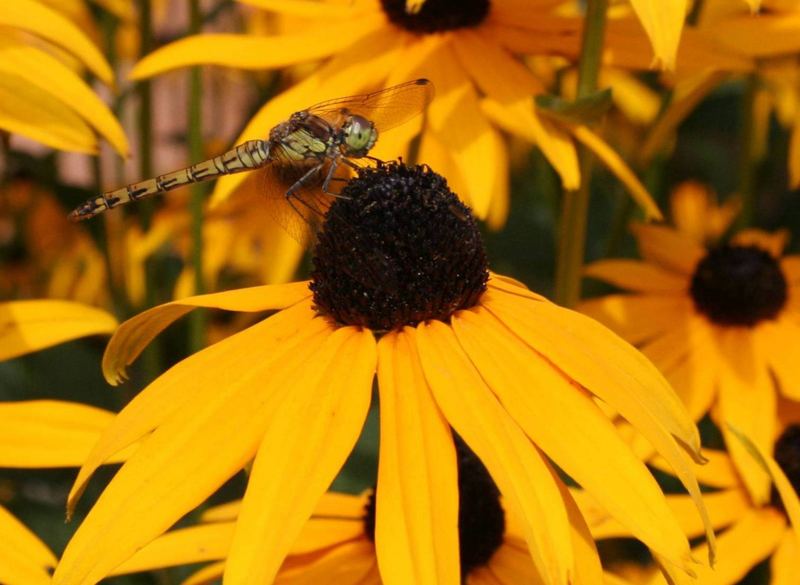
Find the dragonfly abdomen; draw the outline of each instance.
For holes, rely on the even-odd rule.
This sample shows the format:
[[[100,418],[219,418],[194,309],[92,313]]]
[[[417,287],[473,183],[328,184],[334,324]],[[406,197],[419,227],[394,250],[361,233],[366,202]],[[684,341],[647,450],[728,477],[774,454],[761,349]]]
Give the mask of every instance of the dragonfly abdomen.
[[[269,144],[262,140],[250,140],[218,156],[185,168],[132,184],[104,193],[100,196],[87,200],[70,214],[70,218],[77,221],[90,218],[104,211],[132,201],[138,200],[169,191],[188,184],[212,179],[222,175],[257,169],[269,161]]]

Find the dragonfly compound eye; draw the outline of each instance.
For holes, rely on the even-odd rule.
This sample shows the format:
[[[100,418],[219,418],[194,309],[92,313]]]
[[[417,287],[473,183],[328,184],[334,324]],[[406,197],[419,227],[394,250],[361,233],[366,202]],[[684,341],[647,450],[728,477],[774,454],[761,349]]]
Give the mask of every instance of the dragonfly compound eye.
[[[361,116],[354,115],[349,117],[343,128],[344,136],[344,142],[350,152],[354,153],[359,152],[366,154],[374,145],[377,139],[377,131],[369,120]]]

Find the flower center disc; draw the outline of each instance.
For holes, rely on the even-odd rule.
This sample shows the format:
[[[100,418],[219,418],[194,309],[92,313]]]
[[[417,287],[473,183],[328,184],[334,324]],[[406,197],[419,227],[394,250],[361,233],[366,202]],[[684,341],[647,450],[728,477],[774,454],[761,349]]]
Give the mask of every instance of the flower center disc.
[[[698,265],[692,279],[690,292],[698,311],[704,314],[715,324],[733,326],[752,326],[763,320],[774,318],[784,306],[787,298],[787,283],[778,263],[769,253],[755,246],[741,246],[725,245],[710,251]]]
[[[385,13],[392,23],[411,32],[425,34],[440,32],[462,28],[475,27],[482,23],[488,14],[490,6],[489,0],[427,0],[418,12],[410,13],[406,11],[406,0],[381,0],[381,4]]]
[[[459,546],[462,582],[465,582],[467,577],[473,569],[486,565],[503,542],[505,530],[505,514],[500,502],[500,492],[483,464],[459,437],[455,437],[458,465],[459,515]],[[366,506],[364,520],[366,536],[373,541],[375,536],[375,498],[373,493]]]
[[[449,190],[445,179],[425,166],[408,167],[401,163],[388,163],[375,168],[360,169],[358,177],[349,181],[330,208],[314,251],[311,289],[313,293],[316,310],[346,325],[364,326],[376,331],[387,331],[433,319],[447,321],[454,311],[474,306],[485,289],[488,278],[486,255],[477,225],[468,208]]]

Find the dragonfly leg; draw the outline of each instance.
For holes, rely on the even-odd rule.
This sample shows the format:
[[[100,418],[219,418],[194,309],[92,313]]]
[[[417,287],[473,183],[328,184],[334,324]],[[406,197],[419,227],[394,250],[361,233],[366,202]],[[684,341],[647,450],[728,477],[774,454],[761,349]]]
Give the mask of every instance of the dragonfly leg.
[[[345,181],[346,179],[333,176],[339,165],[339,158],[334,158],[332,162],[325,179],[322,185],[322,189],[324,193],[333,197],[344,199],[350,199],[350,197],[342,195],[338,193],[330,191],[329,187],[331,181]]]

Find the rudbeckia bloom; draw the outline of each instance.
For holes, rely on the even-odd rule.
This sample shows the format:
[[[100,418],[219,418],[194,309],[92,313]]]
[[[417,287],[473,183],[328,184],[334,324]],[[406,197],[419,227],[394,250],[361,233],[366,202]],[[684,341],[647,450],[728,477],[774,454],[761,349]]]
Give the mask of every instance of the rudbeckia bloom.
[[[703,585],[733,585],[740,582],[752,569],[765,560],[769,560],[770,580],[765,582],[777,585],[794,583],[800,570],[800,502],[798,495],[800,488],[800,426],[789,423],[770,450],[762,451],[742,435],[735,437],[748,451],[754,462],[767,472],[773,482],[769,501],[762,505],[754,502],[736,470],[736,465],[725,452],[717,451],[706,451],[711,463],[697,470],[699,482],[715,491],[703,495],[714,527],[720,534],[717,540],[718,561],[713,569],[702,565],[696,567],[698,582]],[[629,536],[624,529],[581,492],[572,492],[597,540]],[[681,495],[668,495],[667,500],[689,538],[701,537],[704,529],[696,520],[691,502]],[[659,585],[666,583],[656,569],[635,582]],[[702,558],[707,546],[702,543],[693,549],[696,558]]]
[[[375,547],[386,584],[460,584],[456,456],[451,427],[484,463],[504,497],[504,507],[519,520],[536,570],[544,583],[567,585],[577,570],[564,484],[549,460],[580,484],[674,571],[690,571],[689,547],[657,484],[594,400],[595,396],[617,411],[653,443],[703,509],[687,452],[699,460],[699,434],[674,393],[652,364],[609,330],[581,314],[558,307],[510,279],[488,273],[482,240],[470,212],[430,168],[394,163],[360,171],[331,205],[314,251],[313,280],[192,297],[150,309],[121,325],[109,344],[103,366],[108,381],[119,382],[125,368],[160,330],[198,306],[241,311],[279,311],[270,317],[179,362],[136,396],[108,429],[81,470],[69,500],[72,508],[97,465],[135,440],[141,444],[109,484],[69,544],[53,578],[56,585],[93,585],[197,506],[231,476],[253,461],[225,570],[226,585],[271,583],[300,531],[356,442],[368,411],[376,372],[379,387],[381,436],[376,497]]]
[[[370,491],[360,496],[337,493],[326,493],[307,522],[278,573],[276,583],[286,584],[314,583],[318,585],[380,585],[382,581],[374,543],[376,514],[374,492]],[[464,585],[513,585],[541,582],[528,552],[521,525],[504,510],[498,490],[482,463],[457,439],[459,559]],[[204,513],[200,524],[167,533],[146,546],[113,573],[120,574],[187,564],[213,562],[198,570],[186,581],[193,584],[209,582],[221,578],[241,503],[236,501],[213,508]],[[573,540],[576,545],[576,572],[573,582],[600,585],[604,580],[596,549],[586,526],[571,499],[567,496]]]
[[[786,233],[768,234],[753,230],[743,231],[726,242],[705,247],[695,235],[662,225],[635,225],[633,229],[643,260],[603,260],[588,266],[585,273],[627,291],[584,302],[580,310],[604,323],[641,348],[672,383],[696,421],[710,411],[729,440],[728,423],[742,430],[763,449],[771,445],[777,431],[776,399],[779,392],[790,399],[800,399],[800,355],[796,341],[800,332],[796,285],[800,280],[800,260],[795,256],[780,257],[786,241]],[[741,465],[743,476],[757,503],[769,499],[769,479],[736,441],[726,441],[735,461]]]
[[[508,157],[500,128],[538,146],[569,189],[577,188],[580,181],[576,150],[569,130],[540,115],[531,97],[548,92],[543,83],[517,59],[517,55],[558,55],[576,61],[580,51],[583,16],[562,16],[560,1],[517,2],[512,0],[428,0],[410,12],[405,0],[362,0],[354,2],[307,2],[295,0],[246,0],[278,17],[292,17],[291,26],[276,35],[203,34],[180,40],[145,56],[131,71],[136,81],[189,65],[218,65],[248,69],[277,69],[310,62],[321,62],[307,77],[268,102],[248,123],[236,143],[262,137],[292,113],[325,99],[349,95],[422,77],[432,80],[438,92],[430,107],[419,150],[420,158],[443,170],[477,216],[498,227],[504,223],[508,208]],[[655,56],[641,26],[634,16],[609,23],[605,60],[616,65],[649,68]],[[658,40],[660,59],[672,63],[686,9],[678,2],[649,11],[646,1],[634,0],[634,5]],[[750,67],[746,60],[722,55],[693,37],[685,39],[681,63],[693,69]],[[630,185],[636,178],[619,157],[584,125],[578,135],[612,171]],[[372,154],[390,160],[404,154],[412,137],[419,131],[419,124],[412,124],[381,137]],[[212,198],[216,203],[226,198],[247,178],[240,174],[220,178]]]

